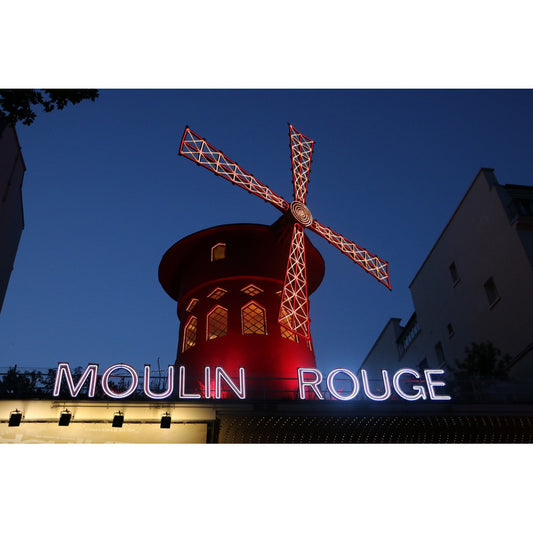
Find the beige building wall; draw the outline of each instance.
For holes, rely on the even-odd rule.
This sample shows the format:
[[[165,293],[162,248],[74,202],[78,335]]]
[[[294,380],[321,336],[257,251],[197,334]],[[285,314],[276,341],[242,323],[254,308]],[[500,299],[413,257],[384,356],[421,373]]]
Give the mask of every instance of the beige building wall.
[[[388,368],[394,369],[399,365],[414,368],[422,364],[435,368],[448,366],[464,356],[464,348],[472,342],[491,342],[504,353],[516,358],[523,355],[513,368],[512,375],[533,377],[533,217],[528,214],[527,201],[533,206],[533,187],[499,186],[492,169],[481,169],[410,285],[419,331],[402,356],[400,343],[391,341],[390,335],[382,335],[370,352],[362,366],[366,368],[374,365],[374,361],[384,361],[384,353],[389,352]],[[517,211],[517,191],[523,196],[525,203],[521,213]]]

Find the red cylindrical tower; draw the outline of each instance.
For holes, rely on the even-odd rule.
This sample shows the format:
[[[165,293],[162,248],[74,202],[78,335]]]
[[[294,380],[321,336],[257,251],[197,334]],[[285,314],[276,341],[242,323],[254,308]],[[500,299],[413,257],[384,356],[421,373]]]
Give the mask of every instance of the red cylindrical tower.
[[[176,367],[186,367],[188,390],[203,390],[205,367],[222,367],[229,376],[238,377],[240,367],[245,368],[247,397],[294,397],[297,390],[297,367],[316,367],[312,341],[298,336],[279,324],[278,317],[290,243],[290,233],[282,218],[272,226],[253,224],[233,224],[214,227],[192,234],[173,245],[163,256],[159,269],[159,280],[166,292],[178,302],[177,309],[180,325]],[[305,245],[308,294],[316,290],[324,276],[324,262],[319,252],[306,237]]]

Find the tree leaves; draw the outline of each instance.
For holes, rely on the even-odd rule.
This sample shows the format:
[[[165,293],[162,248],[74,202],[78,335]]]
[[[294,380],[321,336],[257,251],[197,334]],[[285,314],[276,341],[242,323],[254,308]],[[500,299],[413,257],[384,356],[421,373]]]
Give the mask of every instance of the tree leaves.
[[[465,358],[461,361],[456,359],[455,363],[457,368],[453,370],[457,377],[482,378],[482,379],[493,378],[507,378],[510,366],[511,358],[508,354],[502,356],[501,351],[489,342],[479,343],[471,342],[473,343],[465,348]]]
[[[31,125],[34,121],[37,115],[32,106],[42,106],[45,112],[50,112],[56,109],[62,110],[70,103],[74,105],[86,100],[94,101],[99,95],[98,90],[92,89],[2,89],[0,92],[0,117],[7,121],[7,123],[13,126],[19,122],[26,125]]]

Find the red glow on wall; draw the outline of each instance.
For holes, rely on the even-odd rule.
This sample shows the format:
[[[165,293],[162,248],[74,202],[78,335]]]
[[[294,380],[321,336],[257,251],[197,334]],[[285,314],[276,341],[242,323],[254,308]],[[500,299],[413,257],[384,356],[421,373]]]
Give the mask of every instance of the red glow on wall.
[[[316,363],[310,333],[307,339],[288,332],[278,320],[279,309],[289,251],[287,244],[291,237],[292,226],[281,220],[271,226],[252,224],[239,224],[220,226],[204,230],[184,238],[169,249],[164,256],[159,267],[159,279],[164,289],[177,303],[177,313],[180,325],[176,365],[186,366],[188,390],[203,390],[205,379],[205,367],[222,367],[231,376],[237,377],[239,367],[246,367],[247,397],[264,396],[264,388],[276,391],[273,395],[296,398],[295,382],[298,367],[315,367]],[[310,295],[319,286],[324,274],[323,258],[306,237],[307,286]],[[224,244],[224,254],[213,254],[213,248]],[[226,315],[218,310],[228,310]]]

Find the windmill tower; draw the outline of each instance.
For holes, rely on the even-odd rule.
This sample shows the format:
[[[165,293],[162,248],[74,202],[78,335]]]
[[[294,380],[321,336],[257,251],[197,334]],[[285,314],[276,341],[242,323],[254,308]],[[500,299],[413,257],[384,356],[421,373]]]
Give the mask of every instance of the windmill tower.
[[[207,229],[182,239],[167,251],[160,264],[159,279],[166,292],[178,302],[178,315],[181,324],[176,365],[186,366],[190,374],[200,383],[205,366],[223,366],[236,376],[239,366],[246,366],[247,378],[273,380],[267,388],[296,389],[297,367],[316,367],[309,325],[309,295],[319,286],[324,274],[323,259],[304,233],[306,227],[324,238],[389,289],[388,263],[355,244],[313,218],[305,202],[314,142],[289,125],[294,195],[294,200],[290,204],[186,126],[180,145],[180,154],[271,204],[283,213],[271,227],[253,224],[237,224]]]

